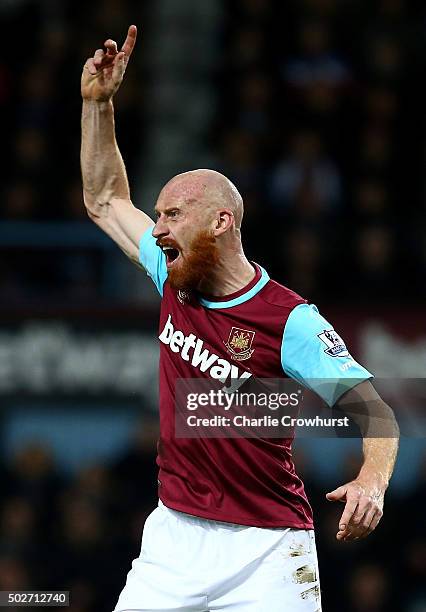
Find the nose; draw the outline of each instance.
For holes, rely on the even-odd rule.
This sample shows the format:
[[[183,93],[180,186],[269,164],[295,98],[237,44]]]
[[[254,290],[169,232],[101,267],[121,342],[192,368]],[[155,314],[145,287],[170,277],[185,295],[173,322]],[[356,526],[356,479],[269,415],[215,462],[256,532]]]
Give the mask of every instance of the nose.
[[[168,227],[167,224],[162,216],[159,216],[154,227],[152,232],[152,236],[157,239],[161,237],[163,237],[169,233]]]

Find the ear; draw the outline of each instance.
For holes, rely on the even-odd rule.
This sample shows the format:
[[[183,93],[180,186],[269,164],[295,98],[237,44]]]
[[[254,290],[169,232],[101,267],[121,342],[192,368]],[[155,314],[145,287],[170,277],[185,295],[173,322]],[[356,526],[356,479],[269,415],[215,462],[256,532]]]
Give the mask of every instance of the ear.
[[[215,235],[218,236],[222,234],[227,231],[234,226],[235,222],[233,212],[229,209],[223,209],[218,211],[215,219],[214,224],[213,230]]]

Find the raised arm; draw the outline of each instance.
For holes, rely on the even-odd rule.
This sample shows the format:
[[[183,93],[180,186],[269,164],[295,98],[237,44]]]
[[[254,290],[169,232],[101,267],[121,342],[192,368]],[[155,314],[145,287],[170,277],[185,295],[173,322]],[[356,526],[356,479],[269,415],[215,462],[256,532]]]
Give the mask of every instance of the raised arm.
[[[131,202],[129,185],[123,160],[117,144],[115,135],[113,97],[122,82],[127,65],[135,44],[137,32],[135,25],[129,27],[126,39],[119,53],[115,41],[108,39],[105,43],[105,50],[99,49],[85,62],[81,80],[81,92],[83,100],[82,117],[81,167],[82,173],[84,201],[89,217],[112,238],[132,261],[139,263],[138,246],[141,237],[148,228],[154,224],[150,217],[135,207]]]

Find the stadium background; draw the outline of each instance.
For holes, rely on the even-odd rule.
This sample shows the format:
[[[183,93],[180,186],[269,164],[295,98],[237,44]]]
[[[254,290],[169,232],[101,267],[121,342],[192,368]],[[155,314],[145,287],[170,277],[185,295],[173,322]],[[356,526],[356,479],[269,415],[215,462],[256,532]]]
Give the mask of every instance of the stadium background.
[[[3,152],[0,209],[0,431],[2,446],[0,518],[0,590],[58,588],[72,591],[72,612],[110,611],[122,586],[132,558],[137,555],[144,518],[156,504],[156,332],[158,299],[148,280],[87,220],[82,201],[79,168],[80,70],[85,59],[109,36],[121,41],[129,23],[137,23],[141,34],[123,85],[116,99],[118,141],[127,164],[134,202],[149,213],[160,188],[174,173],[196,167],[214,167],[232,178],[245,198],[246,212],[243,236],[248,256],[264,265],[273,277],[313,300],[349,343],[358,359],[382,378],[426,376],[425,285],[426,262],[425,107],[426,8],[423,2],[396,0],[162,0],[140,2],[109,0],[103,2],[3,0],[0,4],[3,50],[0,59],[0,119]],[[303,475],[315,512],[324,604],[326,612],[424,612],[426,608],[426,538],[424,524],[426,458],[423,438],[405,437],[379,530],[362,543],[346,546],[334,542],[340,508],[325,502],[324,493],[355,474],[360,457],[359,440],[309,440],[296,444],[296,464]]]

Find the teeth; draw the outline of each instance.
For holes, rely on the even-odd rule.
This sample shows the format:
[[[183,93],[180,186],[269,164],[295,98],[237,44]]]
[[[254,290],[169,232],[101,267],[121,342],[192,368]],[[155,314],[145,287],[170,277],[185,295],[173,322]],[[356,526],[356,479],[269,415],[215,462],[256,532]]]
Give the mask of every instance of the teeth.
[[[170,250],[174,249],[172,248],[174,247],[167,246],[163,246],[163,251]]]

